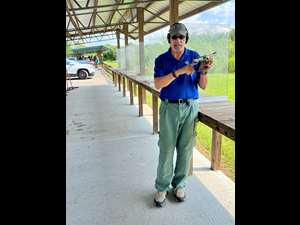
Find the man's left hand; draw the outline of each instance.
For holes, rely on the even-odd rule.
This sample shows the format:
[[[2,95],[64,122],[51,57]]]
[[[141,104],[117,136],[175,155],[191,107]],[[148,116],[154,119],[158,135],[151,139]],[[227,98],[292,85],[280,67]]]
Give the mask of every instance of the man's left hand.
[[[206,62],[202,62],[199,69],[200,70],[203,72],[207,72],[212,66],[213,62],[213,58],[212,57],[208,57],[208,60]]]

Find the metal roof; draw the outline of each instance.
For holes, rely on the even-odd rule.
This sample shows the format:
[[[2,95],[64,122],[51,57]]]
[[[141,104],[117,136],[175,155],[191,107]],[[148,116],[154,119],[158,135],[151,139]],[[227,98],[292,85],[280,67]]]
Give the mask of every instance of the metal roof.
[[[138,33],[137,8],[141,7],[144,8],[144,36],[169,25],[169,0],[97,0],[66,0],[66,40],[80,40],[84,42],[94,36],[103,40],[115,39],[115,32],[118,28],[122,34],[124,24],[128,24],[129,37],[133,39],[138,39]],[[208,1],[200,0],[178,0],[179,4],[178,15],[178,21],[187,18],[200,12],[224,3],[229,0],[212,0]]]
[[[108,49],[109,48],[104,47],[106,46],[99,45],[97,46],[91,46],[87,47],[75,48],[72,49],[73,54],[80,54],[91,53],[96,52],[100,50],[104,51]]]

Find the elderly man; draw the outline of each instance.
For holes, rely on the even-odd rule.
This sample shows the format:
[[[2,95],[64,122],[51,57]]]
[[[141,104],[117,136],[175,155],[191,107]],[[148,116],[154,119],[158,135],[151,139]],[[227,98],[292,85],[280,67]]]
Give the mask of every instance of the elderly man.
[[[159,153],[159,157],[155,187],[157,191],[154,198],[154,202],[157,207],[161,207],[165,205],[165,199],[171,184],[173,188],[173,194],[178,202],[183,202],[186,196],[184,190],[186,179],[188,175],[190,161],[192,156],[192,151],[195,144],[195,127],[199,106],[198,85],[205,90],[207,83],[207,72],[210,68],[212,64],[212,59],[210,58],[207,63],[193,65],[193,60],[201,57],[197,52],[186,48],[189,36],[188,31],[184,24],[180,23],[171,24],[167,37],[170,47],[168,51],[155,58],[154,79],[156,88],[161,89],[160,94],[161,103],[159,111],[160,115]],[[176,148],[177,156],[175,170],[173,170],[173,157]]]

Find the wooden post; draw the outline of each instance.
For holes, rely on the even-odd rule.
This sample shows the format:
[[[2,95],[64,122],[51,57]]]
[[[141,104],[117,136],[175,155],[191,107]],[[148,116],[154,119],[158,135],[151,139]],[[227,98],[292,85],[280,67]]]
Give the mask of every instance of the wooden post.
[[[123,97],[127,96],[126,95],[126,83],[125,76],[122,77],[123,81]]]
[[[152,101],[153,117],[153,134],[158,133],[158,97],[156,95],[152,94]]]
[[[121,91],[121,75],[119,74],[117,74],[118,78],[118,83],[119,91]]]
[[[220,133],[213,129],[212,132],[212,145],[211,162],[211,169],[214,170],[218,170],[220,168],[221,154],[221,145],[222,135]]]
[[[133,99],[134,101],[133,96],[133,88],[132,81],[128,79],[129,83],[129,87],[130,97],[130,105],[133,105],[134,103]]]
[[[120,54],[120,31],[118,28],[116,31],[117,45],[117,49]],[[119,61],[120,62],[118,58],[118,66],[120,67]]]
[[[146,91],[143,87],[143,104],[146,104],[146,98],[147,100],[146,95]]]
[[[137,96],[137,86],[135,82],[134,85],[134,96]]]
[[[116,30],[117,44],[117,49],[120,49],[120,30],[118,29]]]
[[[127,90],[129,90],[129,81],[130,81],[127,77]]]
[[[141,85],[138,85],[138,96],[139,110],[139,116],[143,116],[143,98],[142,93],[143,95],[143,89]]]
[[[139,61],[140,71],[140,75],[144,75],[145,71],[144,54],[144,29],[143,31],[144,25],[144,9],[140,7],[138,8],[137,9],[137,15],[138,27],[139,45]]]
[[[128,70],[129,69],[128,54],[128,24],[123,24],[124,39],[125,43],[125,70]]]
[[[170,4],[169,11],[169,24],[171,25],[177,22],[178,22],[178,10],[179,6],[178,4],[178,0],[169,0],[169,6]]]
[[[113,70],[112,72],[112,80],[115,87],[115,74]]]

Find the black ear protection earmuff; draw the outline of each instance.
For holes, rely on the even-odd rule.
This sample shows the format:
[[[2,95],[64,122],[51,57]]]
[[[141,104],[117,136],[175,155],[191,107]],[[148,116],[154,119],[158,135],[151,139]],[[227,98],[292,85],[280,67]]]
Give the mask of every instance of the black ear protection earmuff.
[[[185,43],[187,43],[189,38],[189,36],[187,28],[184,26],[186,31]],[[168,43],[170,43],[170,39],[171,37],[169,32],[167,35]],[[175,26],[177,24],[181,24],[179,23],[175,23],[172,25],[170,26]]]

